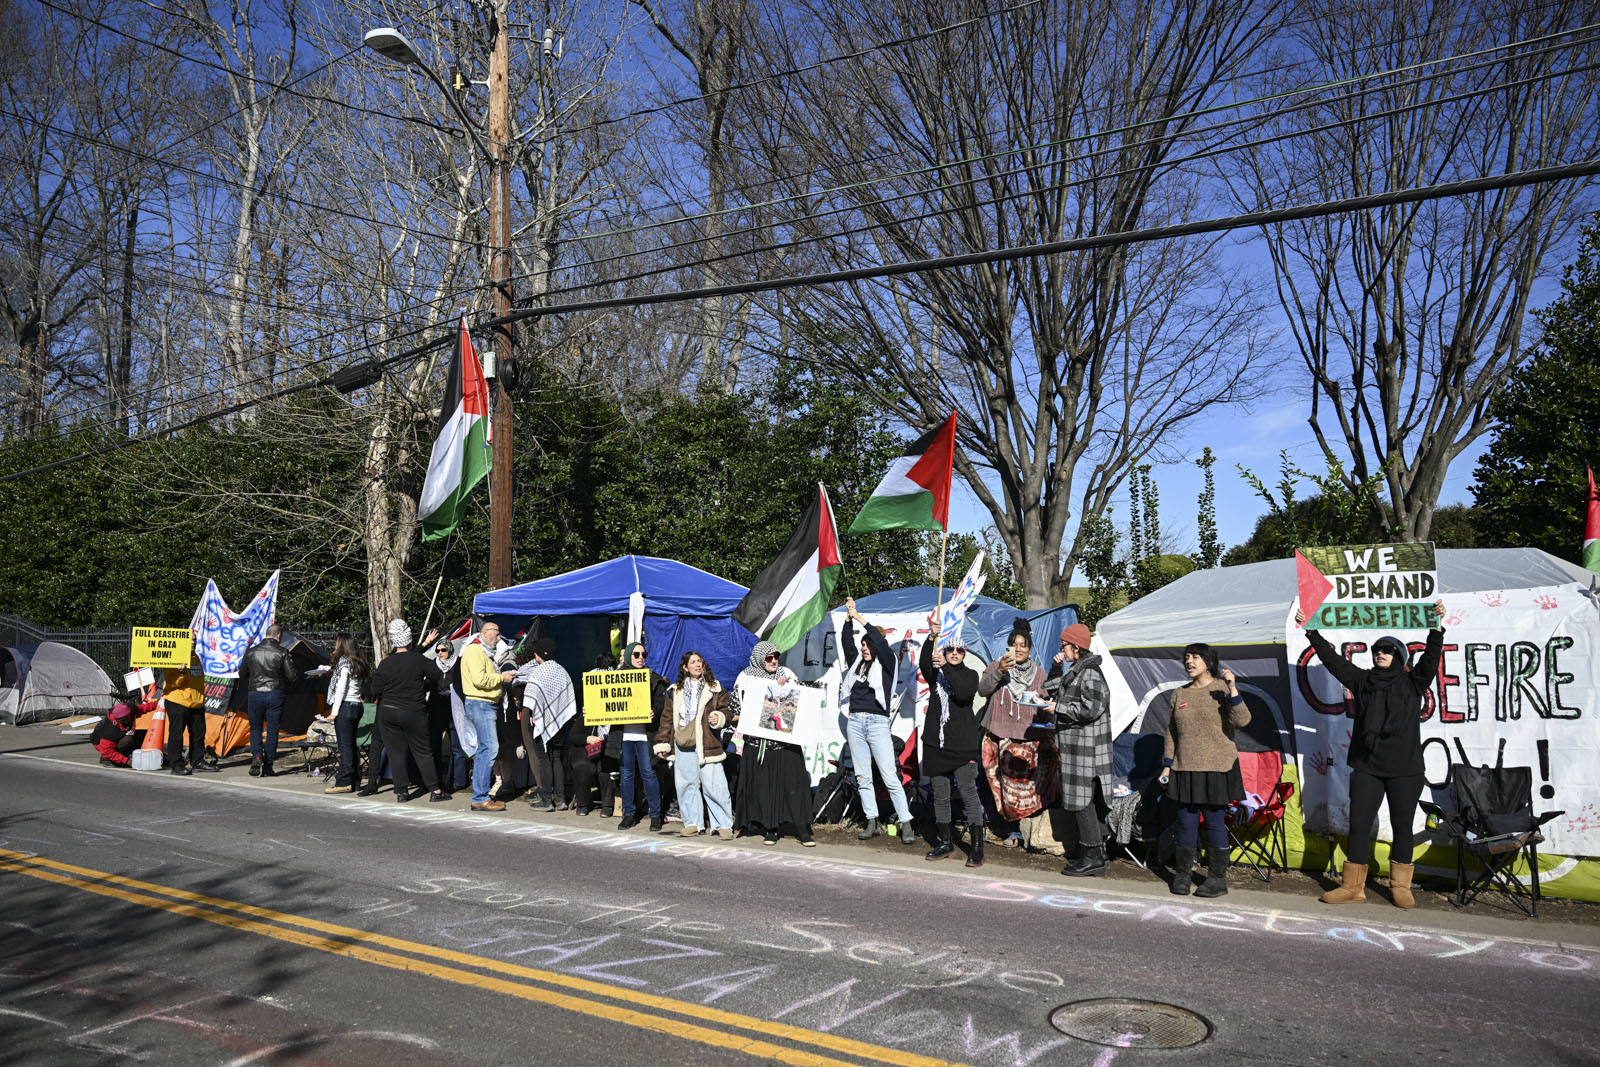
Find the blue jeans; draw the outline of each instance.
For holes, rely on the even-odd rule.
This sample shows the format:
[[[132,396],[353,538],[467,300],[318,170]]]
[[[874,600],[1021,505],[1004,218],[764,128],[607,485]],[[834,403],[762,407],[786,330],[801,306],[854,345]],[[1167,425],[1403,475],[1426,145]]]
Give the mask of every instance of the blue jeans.
[[[909,822],[911,818],[906,796],[900,780],[900,769],[895,759],[890,722],[887,716],[870,713],[852,712],[847,715],[846,735],[852,763],[856,774],[860,799],[865,817],[874,820],[878,818],[878,806],[874,788],[873,763],[883,777],[898,821]]]
[[[660,785],[652,764],[649,741],[635,741],[623,740],[622,747],[620,784],[624,815],[631,818],[636,814],[636,778],[643,778],[650,818],[654,819],[662,816]]]
[[[732,829],[732,803],[722,762],[700,765],[695,750],[679,748],[676,752],[673,764],[680,816],[685,827]],[[709,820],[709,828],[702,820],[702,790]]]
[[[472,753],[473,758],[471,782],[473,804],[487,804],[493,781],[493,764],[498,754],[498,742],[497,737],[498,715],[496,705],[491,702],[468,698],[464,703],[464,717],[473,724],[477,737],[477,744]]]
[[[247,708],[250,731],[250,750],[253,761],[274,762],[276,753],[280,720],[283,712],[284,694],[280,691],[267,691],[253,690],[248,693]]]

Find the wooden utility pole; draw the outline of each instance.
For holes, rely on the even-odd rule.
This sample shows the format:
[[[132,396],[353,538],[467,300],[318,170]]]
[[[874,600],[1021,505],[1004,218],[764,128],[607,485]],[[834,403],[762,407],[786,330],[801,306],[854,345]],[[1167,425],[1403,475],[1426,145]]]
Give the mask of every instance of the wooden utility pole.
[[[495,42],[489,65],[489,106],[488,125],[491,159],[490,231],[491,251],[490,270],[495,318],[502,319],[512,310],[511,280],[510,159],[511,123],[509,89],[509,43],[508,0],[495,0]],[[490,536],[489,589],[498,589],[512,584],[511,522],[513,497],[513,422],[511,401],[505,383],[513,361],[512,324],[503,322],[494,327],[495,381],[492,397],[492,466],[490,476]]]

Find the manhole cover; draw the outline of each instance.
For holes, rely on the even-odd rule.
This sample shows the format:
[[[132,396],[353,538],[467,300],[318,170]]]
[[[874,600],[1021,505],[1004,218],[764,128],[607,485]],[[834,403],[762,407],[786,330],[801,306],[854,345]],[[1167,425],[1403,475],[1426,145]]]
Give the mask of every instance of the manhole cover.
[[[1074,1038],[1108,1047],[1176,1049],[1195,1045],[1211,1037],[1214,1028],[1205,1018],[1191,1011],[1167,1003],[1125,998],[1104,998],[1067,1003],[1053,1010],[1048,1018],[1053,1027]]]

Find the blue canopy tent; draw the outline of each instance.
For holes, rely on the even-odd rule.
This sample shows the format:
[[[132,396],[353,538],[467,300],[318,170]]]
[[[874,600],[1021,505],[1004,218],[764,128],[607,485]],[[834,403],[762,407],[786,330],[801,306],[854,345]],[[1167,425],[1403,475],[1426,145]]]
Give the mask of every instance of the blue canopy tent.
[[[1046,660],[1055,652],[1060,631],[1077,621],[1077,611],[1071,606],[1029,611],[980,595],[969,610],[962,632],[967,646],[988,661],[1002,656],[1015,620],[1020,617],[1029,621],[1036,644]],[[933,609],[940,590],[933,586],[915,586],[873,594],[857,600],[857,608],[863,612],[921,612],[925,614]],[[948,601],[954,590],[946,586],[943,598]]]
[[[575,571],[476,595],[474,613],[500,623],[504,632],[515,633],[536,618],[547,619],[545,629],[558,643],[560,661],[576,674],[591,667],[595,655],[609,645],[609,628],[612,617],[628,618],[636,597],[642,598],[643,634],[649,667],[670,680],[675,679],[681,655],[691,650],[701,653],[720,681],[730,682],[747,664],[756,638],[730,617],[748,588],[680,562],[645,556],[624,556]]]

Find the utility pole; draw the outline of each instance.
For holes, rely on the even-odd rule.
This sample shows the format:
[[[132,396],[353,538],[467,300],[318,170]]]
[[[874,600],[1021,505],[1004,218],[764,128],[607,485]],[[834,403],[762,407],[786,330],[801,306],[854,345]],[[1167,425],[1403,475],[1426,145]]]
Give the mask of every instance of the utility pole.
[[[488,125],[491,173],[489,212],[491,254],[490,271],[495,319],[502,319],[512,311],[511,277],[510,160],[511,124],[509,89],[510,36],[508,18],[508,0],[495,0],[495,41],[489,64],[489,104]],[[502,322],[494,327],[495,375],[492,399],[492,466],[490,476],[490,536],[489,589],[498,589],[512,584],[511,524],[513,496],[513,428],[512,405],[505,383],[513,361],[512,323]]]

